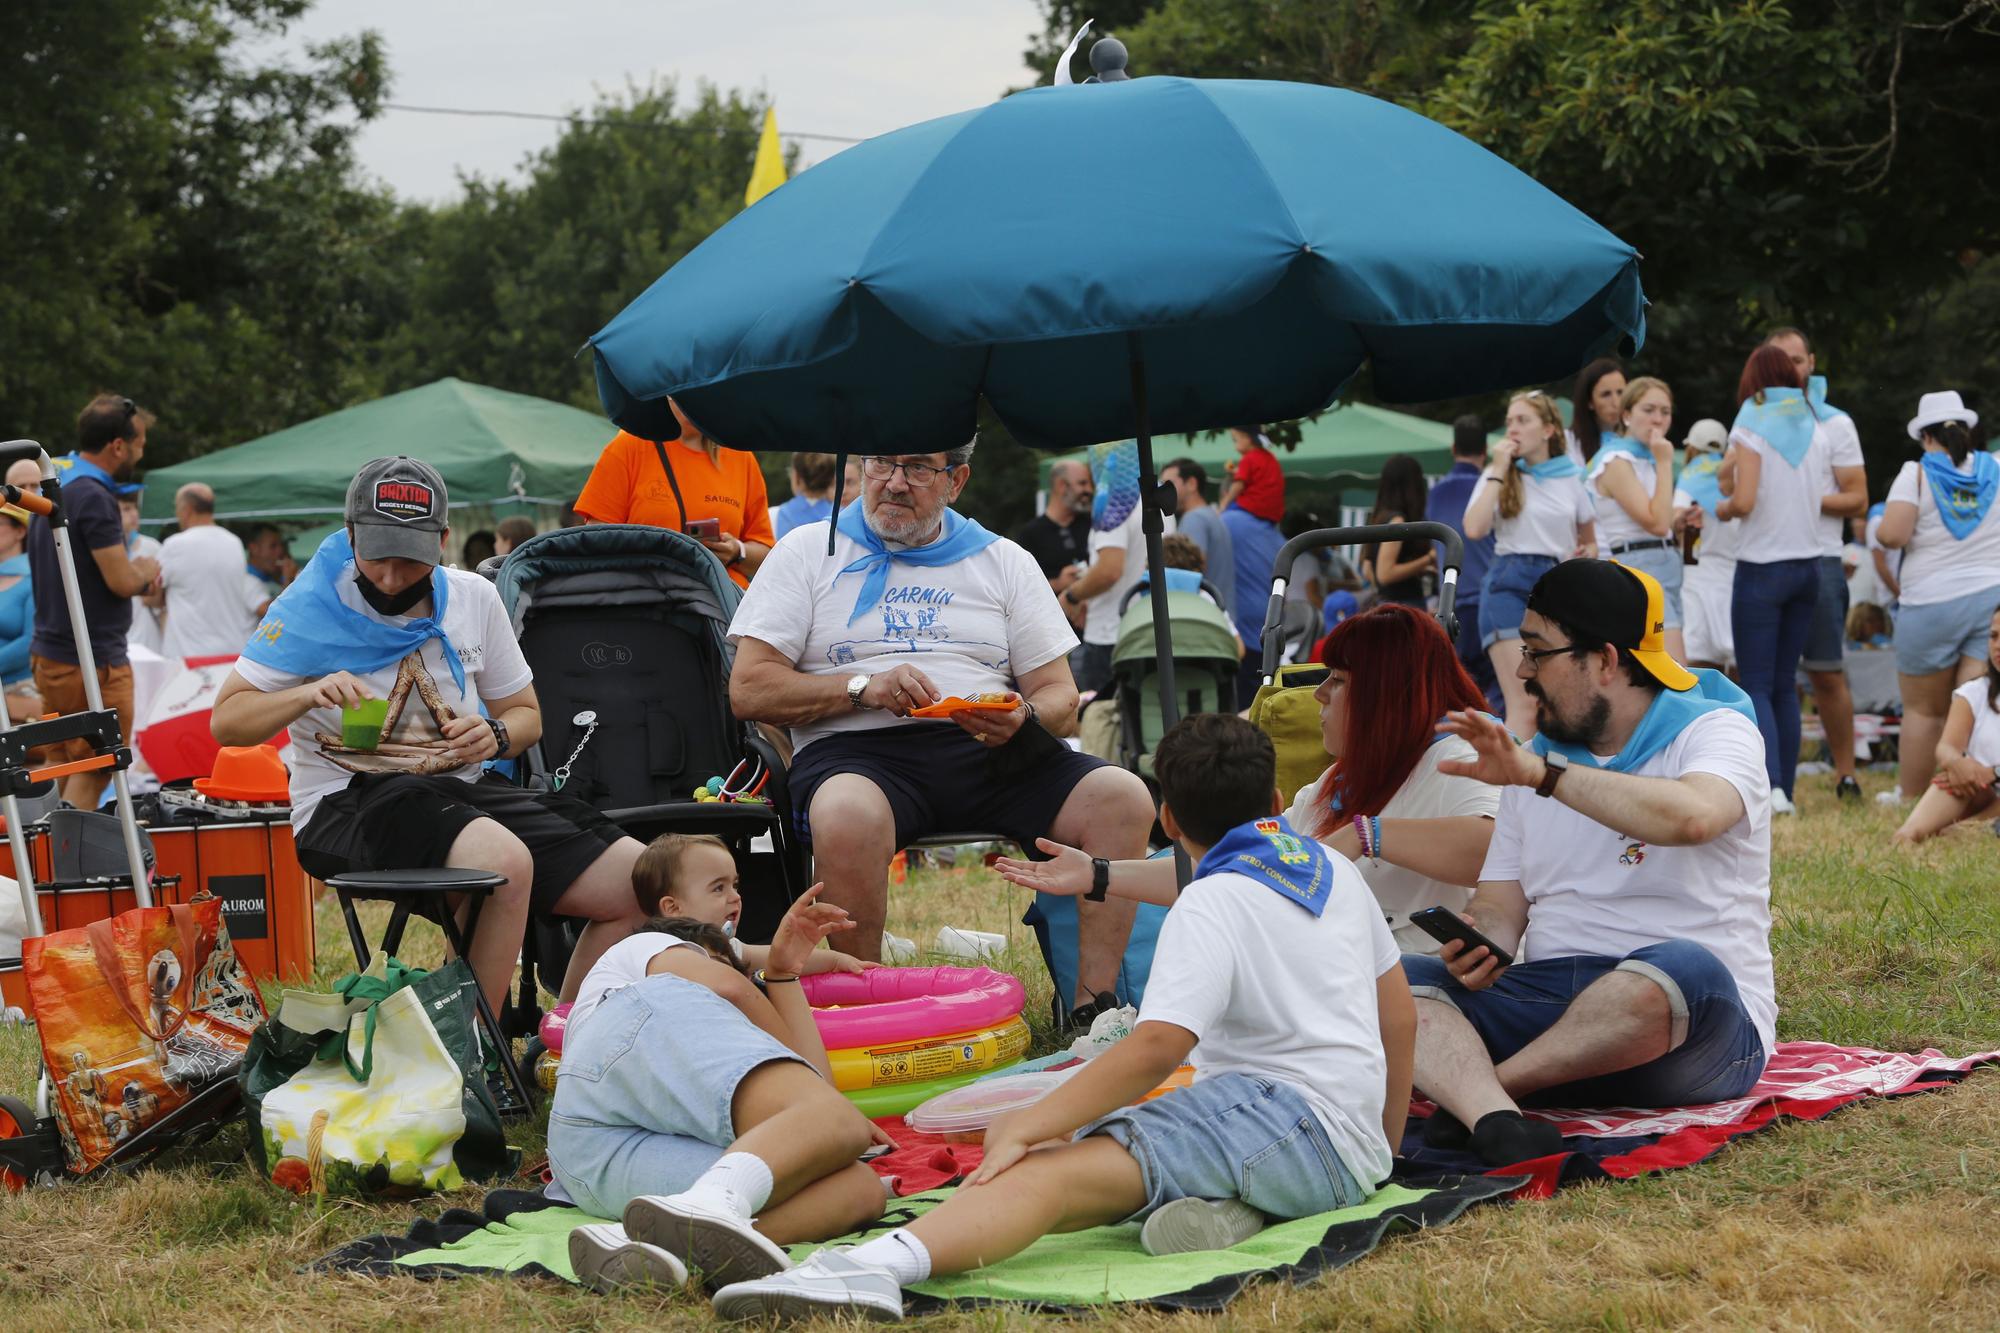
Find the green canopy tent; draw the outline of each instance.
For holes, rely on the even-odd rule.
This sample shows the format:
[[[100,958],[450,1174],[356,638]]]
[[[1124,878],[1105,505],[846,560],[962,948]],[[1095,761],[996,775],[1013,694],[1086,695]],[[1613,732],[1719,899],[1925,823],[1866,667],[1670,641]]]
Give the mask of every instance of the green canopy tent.
[[[564,506],[577,496],[614,428],[598,415],[556,402],[448,378],[292,426],[269,435],[146,474],[141,520],[149,528],[171,522],[175,489],[196,480],[214,488],[220,521],[267,520],[286,528],[322,534],[340,523],[349,481],[364,463],[387,454],[405,453],[437,467],[446,482],[453,511],[476,511],[454,516],[453,527],[462,537],[471,517],[533,512],[537,506]]]
[[[1341,404],[1315,420],[1301,422],[1301,441],[1293,451],[1277,450],[1286,476],[1316,480],[1364,483],[1371,489],[1388,457],[1406,453],[1416,458],[1427,475],[1438,476],[1450,469],[1451,426],[1366,404]],[[1237,457],[1231,437],[1225,432],[1217,436],[1200,438],[1190,443],[1161,440],[1157,452],[1162,464],[1174,457],[1191,456],[1215,478]],[[1038,478],[1044,489],[1055,457],[1082,458],[1082,453],[1044,458]]]

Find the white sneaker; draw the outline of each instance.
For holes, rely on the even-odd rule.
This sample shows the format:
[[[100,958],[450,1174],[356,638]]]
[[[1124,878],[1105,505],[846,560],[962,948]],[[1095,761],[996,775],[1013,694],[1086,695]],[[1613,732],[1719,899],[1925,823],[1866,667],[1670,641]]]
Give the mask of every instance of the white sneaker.
[[[577,1226],[568,1237],[568,1250],[571,1266],[579,1281],[605,1294],[621,1287],[651,1284],[663,1287],[677,1287],[685,1283],[689,1272],[678,1257],[656,1246],[630,1240],[623,1227],[612,1222]]]
[[[1786,816],[1796,814],[1796,807],[1790,798],[1780,789],[1774,788],[1771,793],[1771,807],[1773,816]]]
[[[1143,1225],[1140,1240],[1145,1253],[1156,1256],[1227,1249],[1262,1232],[1267,1222],[1262,1214],[1240,1199],[1211,1200],[1185,1197],[1168,1203],[1155,1210]]]
[[[639,1196],[628,1203],[624,1213],[624,1229],[632,1240],[658,1247],[678,1257],[710,1288],[785,1271],[792,1265],[782,1249],[754,1229],[752,1222],[733,1211],[688,1194],[666,1196]]]
[[[1876,794],[1875,799],[1876,804],[1886,807],[1900,807],[1911,803],[1902,794],[1899,788],[1893,787]]]
[[[796,1267],[767,1277],[733,1283],[716,1292],[712,1303],[717,1317],[727,1320],[805,1320],[824,1313],[847,1311],[878,1322],[901,1321],[904,1311],[900,1285],[888,1269],[854,1261],[844,1249],[818,1251]]]

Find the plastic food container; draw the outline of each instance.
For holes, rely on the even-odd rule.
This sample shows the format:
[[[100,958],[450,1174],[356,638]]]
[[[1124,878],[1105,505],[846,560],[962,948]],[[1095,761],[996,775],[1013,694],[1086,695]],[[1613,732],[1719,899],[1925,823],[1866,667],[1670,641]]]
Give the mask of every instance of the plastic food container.
[[[350,748],[372,752],[376,750],[380,740],[380,731],[387,718],[388,700],[372,699],[342,709],[342,744]]]
[[[981,1143],[986,1129],[999,1115],[1035,1104],[1074,1075],[1075,1069],[1064,1069],[988,1080],[946,1092],[925,1102],[908,1113],[907,1124],[920,1133],[942,1135],[948,1142]]]

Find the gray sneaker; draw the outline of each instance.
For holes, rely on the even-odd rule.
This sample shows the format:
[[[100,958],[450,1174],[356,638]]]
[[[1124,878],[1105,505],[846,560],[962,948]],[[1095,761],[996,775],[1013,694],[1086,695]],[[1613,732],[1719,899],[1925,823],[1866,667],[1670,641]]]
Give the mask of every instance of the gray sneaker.
[[[651,1284],[662,1287],[678,1287],[687,1282],[687,1268],[677,1257],[658,1247],[629,1239],[621,1226],[613,1223],[579,1225],[568,1237],[568,1256],[577,1280],[605,1294],[618,1288]]]
[[[1239,1199],[1211,1200],[1185,1197],[1168,1203],[1155,1210],[1143,1225],[1140,1240],[1145,1253],[1156,1256],[1227,1249],[1262,1232],[1267,1222],[1261,1213]]]
[[[725,1286],[716,1292],[712,1303],[717,1317],[731,1321],[756,1320],[798,1321],[829,1313],[849,1312],[874,1321],[895,1322],[903,1319],[904,1309],[899,1283],[887,1269],[854,1261],[846,1250],[820,1250],[789,1271]]]
[[[629,1202],[623,1214],[624,1229],[631,1239],[655,1246],[680,1258],[708,1289],[784,1271],[791,1266],[786,1253],[735,1212],[719,1208],[685,1194],[666,1196],[638,1196]]]

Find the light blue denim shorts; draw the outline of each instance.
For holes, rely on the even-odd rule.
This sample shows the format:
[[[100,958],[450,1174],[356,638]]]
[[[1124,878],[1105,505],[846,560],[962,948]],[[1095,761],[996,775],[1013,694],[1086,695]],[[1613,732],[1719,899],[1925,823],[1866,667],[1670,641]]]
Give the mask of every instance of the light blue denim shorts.
[[[1270,1217],[1292,1219],[1354,1206],[1368,1197],[1341,1161],[1316,1114],[1292,1084],[1236,1072],[1197,1080],[1192,1086],[1104,1117],[1078,1131],[1077,1139],[1100,1134],[1120,1142],[1139,1164],[1147,1194],[1146,1204],[1126,1221],[1140,1221],[1165,1204],[1184,1197],[1211,1199],[1238,1198]]]
[[[1908,675],[1926,675],[1953,666],[1961,656],[1983,661],[1987,655],[1987,636],[1994,609],[2000,605],[2000,585],[1939,603],[1915,605],[1903,601],[1894,623],[1894,647],[1899,672]]]
[[[1678,548],[1653,546],[1646,549],[1621,552],[1605,551],[1608,558],[1652,576],[1661,586],[1663,594],[1663,629],[1680,629],[1684,623],[1683,590],[1685,566]]]
[[[580,1209],[599,1217],[618,1218],[633,1196],[676,1193],[691,1186],[737,1137],[731,1109],[736,1088],[751,1071],[769,1062],[800,1058],[746,1019],[738,1009],[709,988],[673,975],[655,975],[608,995],[580,1029],[567,1035],[548,1127],[548,1154],[556,1181]]]

